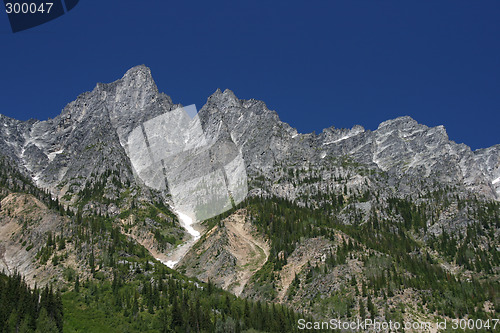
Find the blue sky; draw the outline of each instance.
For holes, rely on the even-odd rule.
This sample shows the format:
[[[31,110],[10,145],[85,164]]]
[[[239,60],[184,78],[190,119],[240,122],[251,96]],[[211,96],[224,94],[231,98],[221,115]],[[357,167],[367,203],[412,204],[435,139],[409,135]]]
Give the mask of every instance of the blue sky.
[[[112,1],[80,0],[79,5],[62,17],[33,29],[12,35],[5,12],[0,15],[1,68],[0,73],[0,113],[19,119],[56,117],[64,106],[83,92],[92,90],[97,82],[110,82],[119,78],[131,67],[140,64],[149,65],[160,91],[170,95],[175,103],[202,105],[217,88],[233,90],[238,97],[262,99],[286,121],[301,132],[321,131],[325,127],[352,127],[355,123],[374,130],[382,121],[406,114],[429,126],[444,125],[451,139],[476,149],[500,143],[500,0],[403,1],[398,0],[262,1],[190,1],[130,0]]]

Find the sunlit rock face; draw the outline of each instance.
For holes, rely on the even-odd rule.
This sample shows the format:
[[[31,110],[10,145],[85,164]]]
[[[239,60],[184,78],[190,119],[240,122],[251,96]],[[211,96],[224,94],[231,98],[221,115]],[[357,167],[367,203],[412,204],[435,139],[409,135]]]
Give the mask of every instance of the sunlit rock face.
[[[248,191],[245,165],[241,153],[232,140],[207,140],[201,126],[200,120],[196,112],[186,112],[185,108],[180,107],[147,121],[134,129],[128,137],[128,155],[137,174],[146,185],[160,191],[167,191],[171,194],[175,210],[180,211],[198,221],[202,221],[225,212],[244,199]],[[191,110],[194,106],[186,108]],[[194,115],[192,119],[189,114]]]
[[[198,113],[184,109],[184,113],[176,111],[181,108],[166,95],[159,92],[147,66],[138,66],[129,70],[120,80],[107,84],[99,84],[90,92],[83,93],[65,107],[58,117],[44,121],[22,121],[0,116],[0,153],[9,157],[28,175],[60,198],[74,198],[74,194],[91,185],[107,170],[113,170],[120,182],[170,193],[174,204],[185,209],[197,220],[225,209],[242,200],[248,192],[253,195],[274,195],[299,202],[311,194],[336,190],[340,179],[347,180],[346,187],[362,191],[368,187],[390,195],[413,195],[441,184],[456,187],[466,195],[467,191],[496,200],[500,199],[500,146],[473,151],[468,146],[450,141],[443,126],[431,128],[421,124],[407,116],[384,122],[373,132],[358,126],[348,129],[327,128],[321,133],[301,134],[284,122],[260,100],[239,100],[231,90],[215,91]],[[378,173],[387,173],[386,179],[374,177]],[[360,173],[358,163],[367,169]]]
[[[93,91],[81,94],[76,100],[68,104],[57,118],[42,121],[32,120],[25,122],[20,122],[3,117],[7,121],[1,121],[11,129],[2,133],[0,152],[9,156],[23,166],[23,170],[31,176],[40,186],[50,189],[54,195],[62,197],[67,193],[76,193],[84,187],[87,180],[91,181],[107,170],[114,170],[119,176],[121,182],[134,182],[134,177],[130,163],[126,153],[127,148],[124,144],[130,132],[136,125],[163,113],[174,107],[169,97],[159,93],[147,67],[139,66],[130,70],[119,80],[109,84],[97,84]]]

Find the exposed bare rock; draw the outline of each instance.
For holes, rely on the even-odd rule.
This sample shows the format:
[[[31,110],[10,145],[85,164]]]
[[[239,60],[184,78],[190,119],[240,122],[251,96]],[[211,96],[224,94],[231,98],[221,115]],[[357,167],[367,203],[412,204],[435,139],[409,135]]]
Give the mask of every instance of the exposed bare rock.
[[[47,239],[47,232],[61,231],[67,220],[59,215],[55,212],[48,209],[42,202],[30,195],[18,193],[11,193],[1,201],[0,220],[0,269],[11,274],[16,271],[25,276],[27,282],[31,284],[37,283],[44,284],[57,277],[60,273],[60,269],[51,265],[41,266],[35,258],[36,254],[45,243]]]
[[[247,172],[251,179],[251,189],[261,188],[264,193],[302,202],[302,197],[327,190],[336,186],[332,178],[350,179],[358,176],[356,181],[344,184],[349,188],[361,190],[368,188],[362,184],[369,181],[369,186],[388,194],[415,195],[427,187],[435,187],[434,182],[459,188],[463,193],[470,192],[492,199],[500,200],[500,147],[496,146],[473,152],[468,146],[450,141],[443,126],[429,128],[407,116],[383,122],[374,132],[359,126],[348,129],[327,128],[320,134],[301,134],[284,122],[261,101],[238,99],[231,90],[217,90],[198,113],[205,135],[210,142],[234,142],[242,154]],[[177,108],[169,96],[159,93],[148,67],[138,66],[129,70],[121,79],[109,84],[98,84],[93,91],[84,93],[67,105],[58,117],[44,121],[31,120],[24,122],[0,116],[0,153],[11,158],[42,187],[50,189],[55,195],[70,202],[77,199],[76,195],[107,170],[114,170],[121,183],[130,183],[147,188],[135,175],[128,156],[128,137],[132,130],[146,121]],[[386,181],[378,177],[366,177],[367,171],[373,175],[386,173],[389,177]],[[354,164],[363,165],[362,170]]]
[[[299,245],[289,257],[286,264],[279,273],[280,275],[278,286],[278,293],[277,300],[283,302],[291,284],[296,275],[300,273],[306,264],[312,264],[321,263],[326,257],[326,256],[333,247],[333,243],[323,238],[313,238],[307,240]]]
[[[222,221],[222,225],[215,226],[205,234],[202,238],[181,261],[178,267],[188,275],[195,276],[203,281],[210,280],[217,285],[238,295],[242,293],[247,283],[254,273],[264,265],[269,256],[269,245],[254,229],[247,219],[247,214],[245,210],[239,210]]]

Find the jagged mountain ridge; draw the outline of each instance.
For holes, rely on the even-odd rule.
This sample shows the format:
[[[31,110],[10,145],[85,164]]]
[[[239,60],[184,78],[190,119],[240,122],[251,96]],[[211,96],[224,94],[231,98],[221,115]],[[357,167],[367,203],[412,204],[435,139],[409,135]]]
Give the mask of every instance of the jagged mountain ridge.
[[[265,173],[269,172],[274,164],[281,162],[288,165],[313,163],[321,166],[326,157],[350,156],[354,160],[367,166],[389,172],[391,176],[398,178],[412,177],[427,177],[434,176],[439,181],[447,183],[459,182],[472,191],[481,193],[488,197],[498,199],[500,192],[499,182],[500,170],[500,145],[472,152],[469,147],[463,144],[457,144],[449,139],[443,126],[432,128],[419,124],[410,117],[406,116],[384,122],[374,131],[366,130],[360,126],[356,126],[351,129],[336,129],[332,127],[325,129],[319,135],[309,134],[300,134],[287,124],[280,121],[275,113],[268,110],[262,102],[252,100],[248,101],[238,100],[230,90],[223,92],[218,91],[210,97],[206,105],[199,112],[208,119],[205,128],[207,132],[215,131],[218,119],[223,119],[228,128],[232,128],[231,136],[241,147],[250,170],[255,169]]]
[[[414,182],[431,179],[440,183],[453,184],[491,199],[500,200],[500,145],[474,151],[464,144],[457,144],[449,139],[443,126],[431,128],[420,124],[407,116],[384,122],[373,132],[358,125],[350,129],[325,128],[321,134],[300,134],[293,128],[280,120],[276,112],[269,110],[263,102],[255,100],[240,100],[229,90],[217,90],[208,100],[199,113],[206,135],[211,138],[225,137],[234,141],[242,151],[250,177],[263,176],[273,182],[281,180],[277,186],[270,186],[263,192],[295,200],[300,196],[300,190],[283,180],[283,175],[275,170],[276,165],[284,165],[307,170],[320,168],[331,163],[331,159],[346,156],[372,170],[387,172],[394,191],[407,194],[420,189]],[[177,107],[168,96],[158,92],[148,67],[138,66],[128,71],[121,79],[109,84],[98,84],[93,91],[84,93],[67,105],[58,117],[44,121],[30,120],[24,122],[0,116],[0,153],[9,157],[40,186],[49,189],[61,199],[67,193],[75,193],[82,189],[91,175],[98,175],[108,169],[117,171],[122,182],[138,183],[126,153],[128,149],[126,139],[133,128],[143,122]],[[358,176],[352,183],[361,183],[370,177]],[[323,173],[317,178],[327,181],[330,177]],[[346,171],[336,170],[340,175]],[[333,173],[329,170],[320,172]]]
[[[471,279],[485,280],[481,290],[494,290],[498,279],[498,206],[500,166],[500,145],[475,151],[449,139],[443,126],[429,128],[406,116],[383,122],[374,132],[355,125],[352,129],[327,128],[320,134],[302,134],[284,122],[260,100],[240,100],[229,90],[217,90],[198,113],[207,142],[234,142],[244,158],[251,197],[239,207],[204,223],[201,238],[180,257],[176,270],[248,298],[284,304],[321,318],[329,318],[333,310],[347,318],[358,314],[373,301],[379,307],[390,304],[383,312],[369,314],[371,318],[392,318],[391,313],[403,304],[414,308],[432,292],[438,294],[457,292],[458,284],[469,282],[461,291],[477,290]],[[19,172],[5,167],[0,174],[0,185],[4,184],[0,221],[3,228],[2,243],[10,247],[10,251],[0,251],[0,265],[12,271],[17,269],[34,281],[44,282],[44,277],[54,273],[54,280],[63,278],[62,268],[72,268],[83,277],[111,277],[114,264],[127,265],[125,270],[137,272],[137,266],[126,259],[131,253],[168,260],[189,236],[176,220],[168,193],[149,189],[137,175],[129,158],[128,135],[139,124],[178,107],[168,96],[159,93],[148,67],[138,66],[128,71],[121,79],[109,84],[100,84],[67,105],[58,117],[44,121],[22,121],[0,116],[0,154],[8,157],[6,165],[19,167]],[[32,216],[10,217],[12,208],[22,202],[35,202],[28,196],[16,192],[37,192],[67,217],[52,223],[33,224],[26,235],[21,224]],[[477,291],[479,300],[458,306],[457,313],[473,305],[489,313],[499,305],[497,296]],[[431,302],[441,315],[453,316],[440,296],[432,296]],[[43,242],[45,226],[69,245],[60,249],[59,242]],[[424,318],[436,312],[429,306],[406,319]],[[49,190],[59,201],[50,202],[47,194],[31,186],[29,178],[41,188]],[[387,285],[380,294],[380,285],[386,277]],[[472,300],[472,295],[460,295],[461,299]],[[370,290],[368,299],[364,290],[368,284]],[[10,238],[15,227],[18,236]],[[50,211],[42,207],[40,215]],[[89,233],[99,241],[89,240]],[[346,309],[337,304],[340,298]]]

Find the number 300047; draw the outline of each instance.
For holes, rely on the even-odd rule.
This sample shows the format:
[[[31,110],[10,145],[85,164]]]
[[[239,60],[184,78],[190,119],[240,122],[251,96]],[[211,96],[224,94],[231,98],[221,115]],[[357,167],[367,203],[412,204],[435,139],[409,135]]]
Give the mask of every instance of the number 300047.
[[[33,3],[6,3],[6,13],[9,14],[13,13],[16,14],[26,14],[31,13],[29,14],[42,13],[50,13],[53,3],[43,3],[39,4]]]

